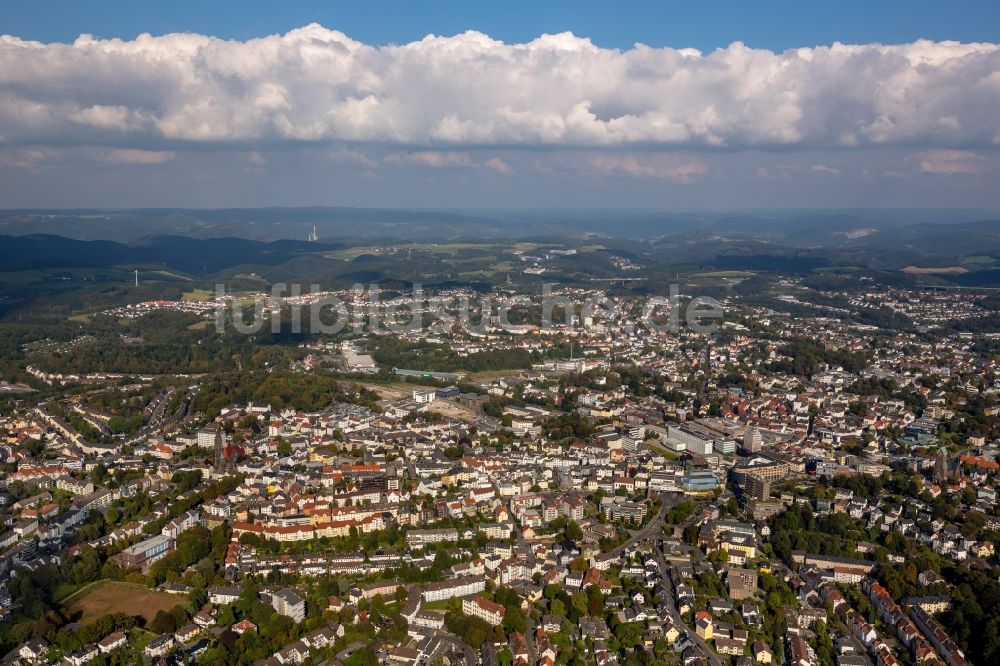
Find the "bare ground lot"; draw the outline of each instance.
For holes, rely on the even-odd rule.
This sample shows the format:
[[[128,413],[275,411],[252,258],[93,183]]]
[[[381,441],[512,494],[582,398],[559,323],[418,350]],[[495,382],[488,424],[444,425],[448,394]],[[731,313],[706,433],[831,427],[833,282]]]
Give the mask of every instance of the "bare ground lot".
[[[148,621],[152,620],[159,610],[168,611],[179,603],[183,603],[184,597],[151,590],[140,585],[110,581],[104,581],[87,588],[70,601],[69,612],[71,617],[79,612],[83,613],[77,621],[85,624],[93,621],[106,614],[119,612],[131,615],[141,615]]]
[[[359,382],[360,385],[379,394],[380,398],[391,400],[405,400],[410,398],[414,389],[432,389],[436,387],[408,383],[388,384],[380,384]],[[464,419],[475,418],[476,414],[473,410],[464,407],[451,400],[439,400],[430,404],[429,409],[448,417]]]

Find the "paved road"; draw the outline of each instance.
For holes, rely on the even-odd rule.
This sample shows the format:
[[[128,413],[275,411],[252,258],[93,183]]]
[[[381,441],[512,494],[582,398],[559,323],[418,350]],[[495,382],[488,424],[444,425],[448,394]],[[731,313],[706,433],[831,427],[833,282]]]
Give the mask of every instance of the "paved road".
[[[458,637],[446,631],[440,630],[438,634],[443,641],[451,645],[453,654],[458,653],[463,654],[466,662],[466,666],[474,666],[480,663],[479,655],[473,648],[465,643]]]
[[[627,541],[610,552],[614,556],[620,555],[629,547],[640,541],[648,539],[659,538],[663,535],[662,530],[667,510],[679,502],[679,497],[674,494],[660,493],[661,504],[660,511],[640,530],[634,533]]]
[[[148,435],[157,431],[164,421],[164,415],[165,408],[169,400],[174,395],[174,389],[172,388],[168,391],[162,392],[155,397],[148,406],[149,418],[144,426],[138,431],[137,435],[138,439],[134,438],[127,443],[132,444],[144,438]]]
[[[673,493],[661,493],[661,506],[656,516],[644,527],[635,533],[623,544],[610,552],[615,555],[619,555],[630,546],[642,540],[662,537],[662,530],[667,510],[680,502],[684,497]],[[673,599],[670,595],[666,602],[669,610],[679,629],[683,628],[685,632],[700,648],[712,666],[723,666],[723,662],[704,640],[685,624],[677,610]],[[667,565],[660,552],[654,551],[662,579],[667,580]]]
[[[529,612],[526,616],[527,618],[527,630],[525,636],[525,640],[529,657],[529,663],[532,664],[536,663],[537,658],[537,654],[534,640],[535,624]]]
[[[668,594],[668,598],[666,599],[668,610],[679,628],[683,628],[686,635],[697,644],[711,664],[714,666],[722,666],[722,661],[718,656],[702,638],[698,636],[696,632],[686,625],[678,612],[672,595]],[[667,581],[668,569],[667,564],[660,553],[656,553],[656,559],[662,577]]]

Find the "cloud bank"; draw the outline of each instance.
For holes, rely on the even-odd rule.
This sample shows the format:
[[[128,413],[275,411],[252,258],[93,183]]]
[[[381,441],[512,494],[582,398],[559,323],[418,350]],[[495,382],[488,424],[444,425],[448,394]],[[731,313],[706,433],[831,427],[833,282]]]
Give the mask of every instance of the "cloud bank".
[[[470,147],[726,149],[897,146],[944,151],[1000,145],[1000,45],[921,41],[903,45],[836,45],[774,53],[737,44],[710,53],[639,45],[625,51],[601,48],[572,34],[545,35],[527,44],[505,44],[475,31],[449,37],[430,36],[409,44],[374,47],[314,24],[283,34],[245,41],[228,41],[195,34],[143,35],[129,41],[82,36],[71,44],[47,44],[0,36],[0,144],[67,147],[92,145],[151,152],[109,153],[108,159],[141,163],[171,159],[173,150],[189,145],[341,143],[373,143],[421,153],[397,158],[401,162],[443,167],[464,159],[450,152]],[[704,170],[697,161],[653,164],[612,158],[593,162],[598,169],[689,179]],[[920,167],[932,173],[975,170],[975,159],[947,153],[930,153]],[[512,167],[499,161],[485,165],[502,174]]]

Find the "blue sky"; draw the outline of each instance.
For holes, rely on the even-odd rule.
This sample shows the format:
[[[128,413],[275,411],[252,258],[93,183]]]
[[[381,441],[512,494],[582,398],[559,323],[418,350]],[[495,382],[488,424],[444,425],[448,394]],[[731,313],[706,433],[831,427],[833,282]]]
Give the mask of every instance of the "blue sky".
[[[706,51],[741,40],[751,46],[775,50],[840,42],[865,43],[903,43],[919,39],[997,42],[1000,37],[1000,3],[988,0],[943,2],[931,0],[853,0],[827,1],[713,0],[698,2],[620,2],[507,0],[503,2],[451,1],[386,1],[344,2],[328,0],[241,0],[236,2],[195,0],[59,0],[4,0],[0,5],[0,31],[39,41],[71,41],[82,32],[101,37],[132,38],[141,33],[196,32],[226,38],[245,39],[289,30],[314,21],[343,31],[356,40],[377,44],[412,42],[430,33],[446,36],[474,28],[505,42],[525,42],[541,34],[568,31],[591,37],[598,46],[629,49],[636,41],[653,46],[691,47]]]
[[[672,209],[883,206],[1000,207],[1000,2],[871,1],[819,2],[275,2],[3,0],[0,7],[0,82],[0,207],[344,205],[400,207],[635,207]]]

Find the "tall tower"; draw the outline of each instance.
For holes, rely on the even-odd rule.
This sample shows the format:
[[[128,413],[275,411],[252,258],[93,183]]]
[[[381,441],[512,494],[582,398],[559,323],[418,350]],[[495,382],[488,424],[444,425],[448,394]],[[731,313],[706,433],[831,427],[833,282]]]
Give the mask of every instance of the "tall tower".
[[[137,287],[139,283],[138,282],[138,271],[136,268],[135,273],[135,286]]]
[[[934,469],[933,481],[938,484],[945,484],[948,480],[948,461],[947,456],[948,452],[945,447],[941,447],[938,452],[936,457]]]
[[[223,471],[225,466],[224,445],[224,437],[221,427],[217,426],[214,443],[215,464],[215,468],[217,472]]]

